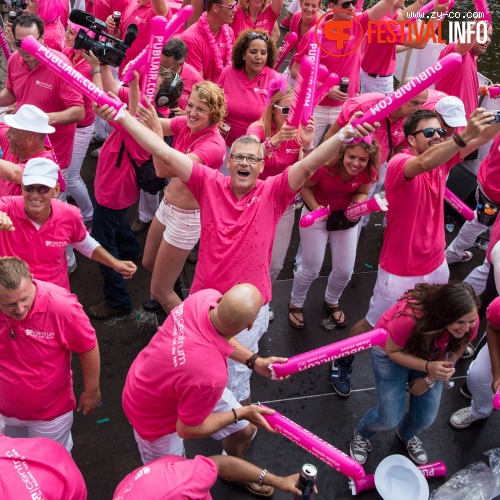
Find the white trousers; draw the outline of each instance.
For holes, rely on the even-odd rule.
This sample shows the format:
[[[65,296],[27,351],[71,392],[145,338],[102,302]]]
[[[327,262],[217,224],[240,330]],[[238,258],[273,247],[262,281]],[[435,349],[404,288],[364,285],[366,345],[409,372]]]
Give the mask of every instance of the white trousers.
[[[367,75],[369,74],[362,70],[360,71],[361,94],[372,93],[378,93],[389,94],[394,91],[394,80],[393,75],[387,76],[380,76],[372,77]]]
[[[475,359],[470,366],[468,372],[467,385],[472,395],[471,410],[472,415],[477,418],[486,418],[493,412],[493,402],[494,394],[491,386],[493,379],[491,367],[491,362],[488,344],[486,344],[480,351]]]
[[[314,136],[314,146],[316,147],[319,145],[322,138],[328,125],[332,125],[336,120],[341,111],[342,106],[316,106],[314,110],[314,117],[316,121]]]
[[[295,208],[293,203],[287,209],[280,219],[277,225],[275,239],[274,239],[270,272],[271,283],[274,283],[282,269],[290,243],[295,219]]]
[[[152,221],[159,206],[159,198],[158,194],[152,195],[148,193],[141,189],[140,191],[139,204],[139,218],[142,222],[147,223]]]

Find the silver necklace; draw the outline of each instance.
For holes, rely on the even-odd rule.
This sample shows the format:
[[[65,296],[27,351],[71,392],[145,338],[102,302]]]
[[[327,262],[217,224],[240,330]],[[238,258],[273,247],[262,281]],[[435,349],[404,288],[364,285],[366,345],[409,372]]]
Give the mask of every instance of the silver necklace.
[[[10,337],[11,339],[15,339],[17,338],[12,326],[9,322],[4,312],[2,310],[2,313],[8,326],[10,330]]]

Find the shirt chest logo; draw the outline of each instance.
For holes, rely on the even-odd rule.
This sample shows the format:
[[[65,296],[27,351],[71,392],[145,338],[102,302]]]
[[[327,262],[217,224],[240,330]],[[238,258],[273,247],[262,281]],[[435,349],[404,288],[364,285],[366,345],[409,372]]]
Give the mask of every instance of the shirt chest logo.
[[[260,196],[255,196],[257,197],[252,197],[250,201],[248,202],[246,206],[249,207],[251,204],[260,202],[261,198]]]
[[[35,81],[36,85],[40,86],[49,90],[52,90],[53,88],[53,86],[51,84],[37,80]]]
[[[26,332],[26,336],[40,339],[53,340],[54,338],[54,333],[52,332],[44,332],[32,330],[30,329],[26,329],[25,334]]]
[[[254,87],[253,91],[257,93],[266,94],[267,92],[267,90],[263,88],[260,88]]]
[[[65,247],[67,246],[67,242],[63,241],[46,241],[45,243],[46,247],[61,248]]]

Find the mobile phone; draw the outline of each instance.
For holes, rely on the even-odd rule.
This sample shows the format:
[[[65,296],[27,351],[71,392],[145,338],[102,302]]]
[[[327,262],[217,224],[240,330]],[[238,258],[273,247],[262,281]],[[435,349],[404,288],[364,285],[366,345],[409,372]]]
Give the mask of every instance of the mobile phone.
[[[493,120],[490,121],[489,124],[500,123],[500,110],[491,110],[494,114],[495,115]]]

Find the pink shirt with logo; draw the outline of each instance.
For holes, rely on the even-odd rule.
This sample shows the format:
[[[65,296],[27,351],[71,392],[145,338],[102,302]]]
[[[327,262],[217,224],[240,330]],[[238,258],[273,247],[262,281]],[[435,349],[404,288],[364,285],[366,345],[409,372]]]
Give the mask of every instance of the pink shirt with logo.
[[[51,283],[35,280],[36,294],[33,306],[24,320],[17,321],[9,317],[0,323],[0,334],[2,339],[2,347],[0,351],[0,365],[10,369],[0,371],[0,414],[23,420],[52,420],[74,409],[76,402],[72,387],[72,372],[70,368],[73,353],[86,353],[97,345],[95,332],[76,297],[64,289]],[[11,338],[13,331],[16,338]]]
[[[497,297],[492,301],[488,307],[486,312],[486,316],[488,323],[490,323],[492,327],[496,329],[500,329],[500,297]]]
[[[175,432],[177,419],[187,426],[198,426],[211,414],[222,394],[227,382],[227,359],[234,349],[217,331],[210,321],[209,310],[216,305],[221,293],[213,289],[207,289],[191,295],[172,311],[146,348],[141,351],[131,366],[126,379],[122,400],[124,412],[134,428],[143,439],[153,441],[165,435]]]
[[[46,113],[63,111],[72,106],[83,106],[83,95],[40,62],[32,71],[20,55],[16,52],[9,59],[6,86],[16,97],[16,111],[24,104],[31,104],[37,106]],[[50,135],[50,140],[54,149],[60,168],[64,169],[68,167],[71,161],[73,149],[74,136],[76,129],[76,123],[67,125],[55,125],[55,132]],[[63,53],[52,51],[67,64],[72,64]]]
[[[213,50],[208,43],[207,37],[200,29],[198,21],[192,25],[179,36],[186,43],[188,50],[187,62],[202,75],[203,79],[217,82],[221,72],[217,67],[215,60],[215,55]],[[232,47],[227,47],[225,41],[226,39],[221,30],[219,30],[216,40],[224,65],[226,62],[228,52],[230,53]],[[229,27],[231,43],[234,44],[234,34],[232,29]]]
[[[223,294],[239,282],[250,283],[256,286],[262,294],[263,304],[270,302],[272,293],[269,271],[276,227],[279,220],[296,195],[291,191],[288,181],[288,170],[277,176],[267,178],[264,182],[258,179],[253,189],[238,200],[233,193],[229,177],[193,161],[193,171],[186,185],[190,189],[200,206],[201,230],[199,259],[191,289],[191,293],[216,286]]]
[[[265,31],[269,34],[271,34],[275,23],[279,16],[275,13],[270,5],[262,12],[260,12],[255,23],[251,18],[249,14],[244,12],[240,6],[237,7],[235,13],[234,18],[231,24],[231,28],[233,29],[235,38],[243,31],[247,29],[261,29]]]
[[[178,107],[185,110],[190,97],[191,92],[195,84],[199,82],[204,81],[199,72],[196,70],[189,64],[185,62],[182,67],[180,75],[184,84],[183,92],[178,101]]]
[[[50,439],[44,438],[11,438],[0,434],[0,499],[33,500],[39,499],[52,500],[70,499],[75,500],[87,500],[87,489],[81,473],[68,452],[62,445]]]
[[[86,237],[87,232],[82,220],[81,212],[78,208],[55,199],[51,201],[52,211],[48,219],[38,230],[26,214],[24,206],[24,198],[20,196],[0,198],[0,211],[6,212],[11,219],[15,228],[14,232],[0,231],[0,256],[16,256],[24,260],[28,265],[35,278],[59,285],[63,288],[69,290],[68,272],[66,254],[66,247],[72,243],[81,242]]]
[[[453,165],[459,161],[459,153],[443,165],[409,179],[404,177],[404,167],[414,156],[408,149],[394,156],[388,163],[385,182],[386,196],[390,209],[387,213],[387,226],[384,233],[384,239],[379,264],[385,271],[400,276],[422,276],[430,273],[439,267],[445,259],[445,239],[443,223],[444,217],[444,190],[446,186],[446,177]]]
[[[65,46],[64,31],[65,33],[64,27],[61,22],[59,18],[53,22],[48,24],[46,23],[44,27],[44,45],[52,49],[62,52]]]
[[[98,19],[105,21],[108,16],[112,15],[113,11],[118,11],[122,13],[122,21],[123,19],[123,14],[126,10],[128,5],[130,4],[130,0],[94,0],[93,5],[93,15]],[[88,10],[85,11],[89,12]]]
[[[183,499],[204,500],[212,500],[209,491],[217,479],[217,468],[215,463],[209,458],[199,455],[195,456],[193,460],[178,456],[171,455],[153,461],[135,470],[124,478],[117,487],[112,500],[179,500]]]
[[[435,90],[436,89],[428,89],[428,96],[426,102],[422,105],[422,109],[425,109],[433,111],[435,110],[436,105],[442,98],[447,97],[447,94],[443,92]]]
[[[277,71],[265,66],[258,76],[250,81],[244,70],[237,70],[232,67],[226,67],[223,71],[217,83],[223,88],[227,103],[227,116],[225,120],[232,126],[226,138],[226,145],[231,146],[234,140],[246,134],[247,129],[251,123],[259,119],[267,105],[267,90],[269,86],[269,82],[278,75]]]
[[[481,162],[478,173],[478,180],[486,196],[493,201],[500,204],[500,154],[499,150],[500,144],[500,135],[497,135],[494,139],[489,152],[485,159]]]

